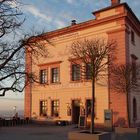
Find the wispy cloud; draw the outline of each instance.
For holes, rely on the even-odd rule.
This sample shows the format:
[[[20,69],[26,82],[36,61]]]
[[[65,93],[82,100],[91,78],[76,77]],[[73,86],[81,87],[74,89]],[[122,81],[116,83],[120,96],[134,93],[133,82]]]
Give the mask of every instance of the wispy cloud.
[[[48,22],[51,22],[52,21],[52,17],[43,13],[41,10],[36,7],[32,5],[29,5],[24,7],[24,11],[30,12],[33,16],[38,17]]]
[[[57,28],[61,28],[65,26],[66,26],[66,22],[65,22],[61,20],[57,19],[55,22],[55,23],[57,27]]]
[[[37,17],[36,22],[36,26],[37,24],[41,26],[40,27],[44,25],[44,22],[46,23],[47,23],[47,30],[48,28],[50,29],[55,27],[56,28],[61,28],[66,26],[66,22],[64,18],[61,18],[63,17],[59,15],[62,15],[60,11],[56,17],[56,13],[54,12],[57,12],[51,9],[50,10],[48,6],[47,10],[43,13],[42,11],[45,11],[43,10],[38,7],[34,5],[26,5],[23,7],[23,11],[29,14],[29,16],[31,15],[35,17],[36,19]],[[43,23],[42,20],[44,21]]]
[[[75,2],[72,0],[65,0],[68,2],[66,3],[72,4]]]

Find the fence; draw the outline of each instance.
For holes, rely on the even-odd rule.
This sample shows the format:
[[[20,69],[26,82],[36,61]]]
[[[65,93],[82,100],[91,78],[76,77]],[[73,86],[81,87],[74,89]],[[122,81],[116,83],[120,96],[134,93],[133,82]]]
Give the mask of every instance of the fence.
[[[10,127],[14,126],[23,125],[29,124],[32,122],[28,119],[30,118],[21,118],[23,119],[19,118],[15,118],[3,119],[1,117],[0,122],[0,126],[3,127],[8,127],[12,126]]]

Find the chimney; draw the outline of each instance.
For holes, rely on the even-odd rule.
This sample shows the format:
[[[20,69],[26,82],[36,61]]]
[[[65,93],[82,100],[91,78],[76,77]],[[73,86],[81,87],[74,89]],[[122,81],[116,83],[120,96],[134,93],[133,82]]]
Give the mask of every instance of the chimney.
[[[120,0],[111,0],[111,5],[113,6],[119,4],[120,4]]]
[[[71,25],[76,25],[76,20],[72,20],[71,23]]]

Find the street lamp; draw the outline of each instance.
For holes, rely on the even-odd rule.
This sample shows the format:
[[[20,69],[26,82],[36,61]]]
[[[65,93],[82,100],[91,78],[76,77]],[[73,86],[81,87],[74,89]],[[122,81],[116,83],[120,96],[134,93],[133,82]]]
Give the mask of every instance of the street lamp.
[[[15,116],[17,111],[17,106],[14,106],[13,109],[13,116]]]

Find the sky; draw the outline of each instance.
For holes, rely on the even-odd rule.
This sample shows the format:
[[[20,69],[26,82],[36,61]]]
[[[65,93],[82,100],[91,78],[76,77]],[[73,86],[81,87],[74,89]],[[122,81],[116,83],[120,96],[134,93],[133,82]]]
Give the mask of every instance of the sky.
[[[94,19],[94,17],[92,14],[92,12],[108,6],[110,5],[110,0],[19,0],[21,4],[19,8],[23,13],[23,18],[25,18],[26,19],[21,29],[19,34],[21,35],[31,31],[34,30],[38,32],[44,31],[46,32],[54,30],[68,26],[71,24],[71,20],[75,19],[78,23],[92,19]],[[24,108],[24,93],[14,93],[8,92],[5,97],[0,97],[0,111],[3,110],[12,111],[14,106],[16,106],[18,111],[19,110],[23,110]],[[130,7],[139,19],[140,19],[140,12],[139,8],[140,6],[140,0],[121,0],[121,2],[127,2]]]
[[[71,20],[76,19],[78,23],[81,22],[91,19],[95,18],[94,17],[91,13],[102,8],[106,7],[110,5],[110,0],[22,0],[22,2],[24,5],[22,8],[23,12],[25,13],[26,19],[25,23],[27,28],[26,29],[34,28],[39,31],[44,29],[46,32],[67,26],[71,24]],[[138,17],[140,18],[140,14],[139,10],[140,2],[139,0],[122,0],[122,2],[127,2],[137,16]]]

